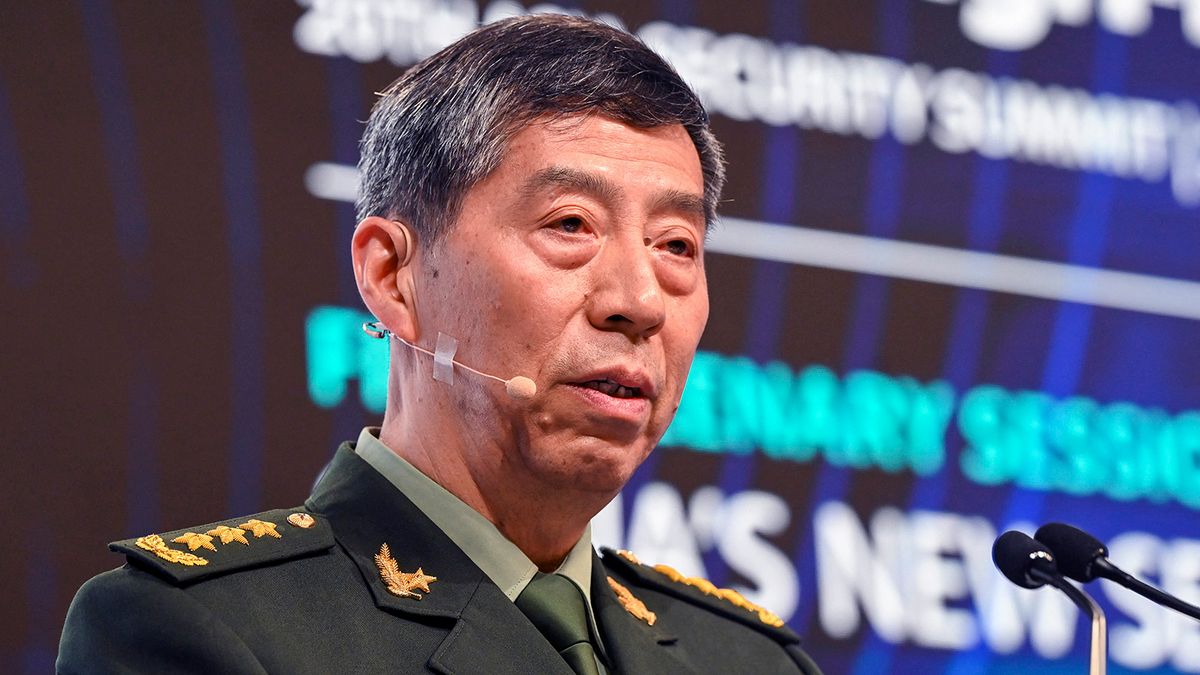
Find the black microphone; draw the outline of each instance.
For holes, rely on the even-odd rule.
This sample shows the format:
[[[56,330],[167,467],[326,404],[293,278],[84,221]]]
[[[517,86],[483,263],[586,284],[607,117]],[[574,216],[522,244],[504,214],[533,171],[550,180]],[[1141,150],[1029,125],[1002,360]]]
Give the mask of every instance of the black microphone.
[[[1108,549],[1102,542],[1083,530],[1061,523],[1048,523],[1039,528],[1035,537],[1052,551],[1057,560],[1060,571],[1067,576],[1084,584],[1098,578],[1104,578],[1119,584],[1160,605],[1173,609],[1194,619],[1200,620],[1200,608],[1186,602],[1136,578],[1113,565],[1108,559]]]
[[[1023,533],[1016,531],[1008,531],[999,536],[994,542],[992,553],[994,564],[1010,581],[1019,586],[1030,589],[1036,589],[1047,583],[1053,584],[1060,577],[1054,557],[1047,548]]]
[[[999,536],[994,542],[992,553],[994,564],[1012,583],[1025,588],[1035,589],[1048,584],[1065,593],[1091,620],[1090,675],[1104,675],[1106,671],[1106,620],[1103,611],[1091,597],[1065,580],[1058,570],[1055,558],[1049,547],[1021,532],[1009,531]]]

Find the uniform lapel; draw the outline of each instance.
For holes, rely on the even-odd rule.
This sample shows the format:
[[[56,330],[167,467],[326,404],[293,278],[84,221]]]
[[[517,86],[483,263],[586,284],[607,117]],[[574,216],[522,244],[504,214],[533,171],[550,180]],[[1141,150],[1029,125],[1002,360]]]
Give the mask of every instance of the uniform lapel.
[[[467,673],[517,675],[532,673],[552,675],[574,675],[567,663],[506,596],[493,583],[480,583],[476,594],[464,607],[458,623],[433,656],[429,664],[436,672],[460,674]]]
[[[428,624],[443,623],[448,633],[427,664],[437,672],[458,674],[479,673],[571,673],[565,663],[544,638],[472,561],[394,486],[355,453],[349,444],[342,445],[308,501],[308,507],[330,519],[335,538],[359,569],[376,606],[385,611]],[[438,578],[420,600],[400,597],[389,592],[373,559],[385,542],[402,572],[414,572],[420,567],[424,573]]]
[[[591,602],[612,667],[609,672],[624,673],[688,673],[703,672],[704,668],[688,663],[685,655],[675,650],[676,639],[671,629],[659,618],[653,627],[630,614],[620,603],[608,582],[606,570],[600,558],[593,553]]]

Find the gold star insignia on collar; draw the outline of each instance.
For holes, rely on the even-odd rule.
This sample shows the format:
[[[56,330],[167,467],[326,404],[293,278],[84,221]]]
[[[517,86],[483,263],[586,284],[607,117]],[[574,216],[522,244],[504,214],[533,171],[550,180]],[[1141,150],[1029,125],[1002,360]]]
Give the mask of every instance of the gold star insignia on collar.
[[[266,535],[276,538],[281,538],[281,536],[276,530],[276,524],[256,519],[251,519],[239,525],[241,529],[251,532],[256,539]]]
[[[217,549],[212,543],[212,537],[205,534],[201,534],[193,532],[187,532],[171,540],[174,543],[182,543],[188,546],[189,551],[194,551],[201,547],[215,552]]]
[[[657,619],[656,614],[648,609],[644,603],[638,599],[625,587],[610,576],[607,577],[609,585],[616,594],[618,600],[624,609],[634,617],[646,623],[650,626],[653,626]]]
[[[245,545],[249,545],[248,541],[245,537],[246,532],[242,529],[238,527],[230,527],[225,525],[221,525],[211,530],[207,531],[207,535],[215,536],[219,538],[222,544],[227,544],[236,541]]]
[[[420,600],[423,596],[412,589],[420,589],[426,593],[430,592],[429,584],[438,580],[435,576],[426,575],[420,566],[415,573],[407,573],[400,571],[397,561],[392,557],[388,545],[384,543],[374,558],[382,580],[390,593],[399,597],[409,598]]]

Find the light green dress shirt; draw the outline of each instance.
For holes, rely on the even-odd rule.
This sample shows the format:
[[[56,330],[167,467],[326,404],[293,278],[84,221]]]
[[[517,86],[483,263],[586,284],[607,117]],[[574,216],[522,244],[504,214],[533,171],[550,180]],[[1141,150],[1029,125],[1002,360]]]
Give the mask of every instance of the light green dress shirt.
[[[489,520],[421,472],[379,440],[377,426],[362,429],[354,451],[397,488],[471,559],[511,601],[515,601],[539,569],[518,547],[504,536]],[[589,625],[597,652],[598,665],[602,674],[606,672],[600,659],[603,649],[591,604],[590,586],[593,558],[590,523],[555,572],[569,578],[582,591],[587,609]]]

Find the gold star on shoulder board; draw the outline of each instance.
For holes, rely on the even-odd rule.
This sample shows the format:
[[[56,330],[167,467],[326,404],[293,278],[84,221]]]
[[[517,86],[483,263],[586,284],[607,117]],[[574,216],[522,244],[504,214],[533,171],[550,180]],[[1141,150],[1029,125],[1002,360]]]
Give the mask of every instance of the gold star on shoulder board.
[[[430,592],[429,583],[436,582],[438,577],[425,574],[420,566],[415,573],[406,573],[401,571],[396,560],[392,557],[388,545],[384,543],[374,558],[382,580],[390,593],[396,596],[420,600],[423,596],[412,589],[420,589],[426,593]]]
[[[205,534],[201,534],[193,532],[187,532],[171,540],[174,543],[179,543],[186,544],[190,552],[200,548],[204,548],[213,551],[217,551],[216,547],[212,544],[212,537]]]
[[[276,524],[256,519],[251,519],[239,525],[241,529],[251,532],[256,539],[266,535],[276,538],[281,538],[281,536],[276,530]]]
[[[222,544],[227,544],[236,541],[244,545],[249,545],[248,541],[245,537],[246,532],[242,529],[238,527],[231,527],[222,525],[206,532],[208,535],[215,536],[219,538]]]

